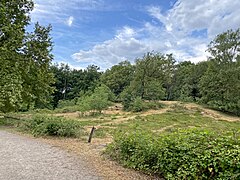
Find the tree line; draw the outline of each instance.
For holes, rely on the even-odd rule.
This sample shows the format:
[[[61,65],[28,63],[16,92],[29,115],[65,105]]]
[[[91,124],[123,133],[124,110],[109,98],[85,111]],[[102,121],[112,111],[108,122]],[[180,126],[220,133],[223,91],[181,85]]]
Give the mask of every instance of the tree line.
[[[2,112],[17,111],[19,110],[24,111],[33,108],[55,108],[67,102],[73,105],[78,103],[93,104],[98,99],[105,106],[97,107],[100,109],[108,105],[107,101],[115,101],[122,102],[127,111],[136,100],[148,101],[169,100],[175,100],[195,102],[205,104],[215,109],[235,114],[240,116],[240,29],[234,30],[229,30],[216,36],[210,43],[207,50],[210,54],[207,61],[202,61],[195,64],[189,61],[176,62],[173,54],[164,54],[156,52],[148,52],[141,58],[137,58],[133,64],[125,60],[101,73],[99,66],[91,65],[84,69],[80,70],[72,69],[66,64],[52,64],[53,56],[51,52],[53,45],[50,33],[52,29],[50,25],[45,27],[36,23],[33,32],[29,33],[26,29],[30,22],[29,12],[33,9],[33,3],[29,0],[2,0],[0,6],[0,48],[0,73],[1,77],[0,84],[0,109]],[[86,106],[85,110],[91,108]]]
[[[235,31],[229,30],[216,36],[214,40],[210,42],[207,50],[211,55],[207,61],[202,61],[195,64],[189,61],[177,62],[174,58],[173,54],[164,54],[152,52],[147,53],[141,58],[136,59],[134,65],[128,61],[124,61],[108,69],[104,72],[100,72],[96,66],[90,66],[85,70],[71,70],[67,65],[63,65],[59,68],[53,67],[59,71],[58,75],[62,73],[59,77],[56,76],[57,82],[61,82],[61,88],[57,91],[61,93],[66,80],[62,77],[68,75],[68,88],[61,95],[62,100],[64,96],[68,100],[76,98],[89,91],[93,92],[95,88],[104,84],[113,92],[116,97],[115,100],[122,102],[127,110],[137,97],[143,100],[176,100],[203,103],[215,109],[240,115],[240,32],[240,28]]]

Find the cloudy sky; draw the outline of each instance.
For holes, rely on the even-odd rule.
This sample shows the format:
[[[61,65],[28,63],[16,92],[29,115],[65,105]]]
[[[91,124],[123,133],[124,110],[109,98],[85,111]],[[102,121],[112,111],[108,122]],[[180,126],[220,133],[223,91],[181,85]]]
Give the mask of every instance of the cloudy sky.
[[[130,60],[132,63],[137,57],[141,57],[147,52],[152,51],[164,53],[173,53],[175,58],[179,61],[188,60],[195,62],[205,60],[208,54],[206,53],[207,45],[216,35],[229,29],[235,29],[240,27],[240,0],[117,0],[34,0],[35,4],[35,8],[31,15],[32,23],[39,22],[43,25],[51,24],[53,27],[52,35],[54,43],[54,48],[53,53],[55,57],[53,62],[60,62],[67,63],[71,66],[77,68],[84,68],[91,64],[99,65],[103,70],[116,64],[123,60]]]

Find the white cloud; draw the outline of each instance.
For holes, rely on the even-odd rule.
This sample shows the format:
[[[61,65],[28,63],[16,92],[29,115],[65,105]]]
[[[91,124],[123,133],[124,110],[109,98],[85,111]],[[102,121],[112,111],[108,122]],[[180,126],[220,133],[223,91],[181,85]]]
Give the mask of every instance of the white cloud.
[[[86,51],[82,50],[72,56],[77,62],[93,63],[105,68],[113,65],[124,59],[133,60],[137,57],[141,57],[145,53],[152,50],[164,53],[173,53],[177,60],[190,60],[195,63],[206,59],[209,55],[206,51],[207,45],[216,35],[228,29],[234,29],[240,27],[240,15],[239,11],[240,7],[240,1],[232,0],[201,0],[197,1],[189,0],[178,0],[170,10],[163,12],[160,7],[152,6],[147,7],[147,13],[162,24],[160,26],[150,22],[146,22],[144,26],[139,29],[135,29],[128,26],[124,27],[116,33],[115,37],[100,44],[95,45],[92,49]],[[196,32],[206,31],[206,34],[192,35],[192,33]]]
[[[154,18],[158,20],[163,24],[164,28],[161,30],[157,30],[158,27],[150,24],[145,27],[152,33],[151,39],[156,38],[154,39],[163,40],[167,44],[171,44],[168,49],[160,48],[162,51],[170,53],[170,52],[174,53],[175,57],[180,60],[190,60],[195,63],[204,60],[206,60],[209,55],[206,51],[207,45],[216,35],[225,31],[229,29],[235,29],[240,27],[240,16],[239,12],[240,6],[240,1],[230,0],[201,0],[197,1],[187,0],[178,0],[173,7],[173,8],[162,14],[161,8],[156,6],[148,7],[147,8],[148,13]],[[199,37],[191,35],[194,32],[198,32],[201,31],[206,31],[206,34]]]
[[[162,22],[166,28],[172,27],[170,28],[175,31],[179,30],[185,33],[188,33],[192,31],[197,30],[207,29],[208,35],[212,37],[219,33],[231,28],[238,28],[240,25],[240,14],[239,16],[240,1],[232,0],[200,0],[196,1],[190,0],[178,0],[172,9],[169,10],[165,15],[161,13],[161,8],[153,6],[152,7],[148,7],[148,11],[150,15]]]
[[[64,64],[69,66],[71,68],[69,69],[83,70],[86,68],[75,64],[72,64],[67,61],[59,61],[58,64]]]
[[[34,9],[31,13],[31,16],[32,22],[38,22],[36,21],[51,23],[66,23],[66,19],[70,17],[69,12],[78,11],[83,11],[81,10],[88,11],[96,10],[99,11],[104,10],[109,7],[105,4],[103,0],[49,0],[45,1],[41,0],[34,0],[35,6],[34,5]],[[78,17],[78,20],[86,21],[89,20],[89,17],[84,17],[80,16],[82,17]]]
[[[162,15],[160,7],[150,6],[148,7],[147,8],[147,9],[151,16],[155,17],[156,18],[163,23],[166,24],[166,17],[163,15]]]
[[[240,27],[240,15],[239,11],[240,7],[240,1],[236,0],[200,0],[196,1],[190,0],[178,0],[169,10],[165,11],[161,7],[153,6],[146,7],[146,13],[153,18],[151,22],[147,22],[140,28],[136,28],[129,26],[125,26],[119,29],[112,38],[101,43],[98,43],[88,50],[80,50],[72,55],[73,59],[77,61],[83,68],[90,64],[95,64],[105,69],[123,60],[128,60],[132,61],[138,57],[142,57],[144,53],[152,50],[164,53],[173,53],[177,60],[190,60],[194,62],[205,60],[208,54],[205,50],[207,49],[207,45],[214,37],[216,35],[231,28],[235,29]],[[35,8],[31,15],[33,21],[44,21],[50,23],[54,22],[59,23],[64,23],[70,26],[75,25],[76,21],[83,17],[72,16],[68,13],[74,10],[106,10],[106,3],[102,0],[51,0],[45,1],[39,0],[35,0]],[[207,31],[204,36],[197,37],[192,35],[193,32],[197,32],[200,31]],[[156,21],[161,23],[152,23]]]
[[[81,50],[79,52],[72,55],[73,59],[81,63],[90,64],[95,64],[99,66],[103,69],[105,69],[124,60],[132,60],[137,57],[141,55],[142,55],[143,52],[147,52],[151,49],[146,44],[135,38],[136,32],[132,29],[128,27],[124,27],[123,29],[118,31],[118,32],[113,39],[109,40],[106,41],[101,44],[97,44],[91,49],[87,51]]]
[[[74,20],[74,18],[75,17],[71,16],[66,20],[66,24],[70,27],[71,27]]]

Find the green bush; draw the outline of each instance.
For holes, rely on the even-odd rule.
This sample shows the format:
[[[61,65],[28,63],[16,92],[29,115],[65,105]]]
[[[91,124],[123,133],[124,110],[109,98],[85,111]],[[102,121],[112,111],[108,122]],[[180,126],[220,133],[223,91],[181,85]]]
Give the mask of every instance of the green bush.
[[[164,105],[162,103],[153,101],[148,101],[150,102],[145,102],[145,107],[146,109],[150,109],[157,110],[163,108]]]
[[[58,108],[51,112],[60,113],[70,113],[74,112],[79,111],[79,109],[78,105],[73,105],[75,106],[67,106],[62,108]]]
[[[136,112],[140,112],[146,109],[144,101],[139,97],[136,97],[131,106],[131,111]]]
[[[19,123],[19,122],[20,121],[8,118],[0,118],[0,126],[4,126],[11,127],[17,126],[15,125]]]
[[[93,111],[89,114],[97,115],[95,114],[101,114],[103,110],[107,109],[112,103],[110,102],[113,101],[115,99],[114,95],[107,86],[103,85],[97,87],[91,95],[86,95],[80,98],[79,99],[78,106],[79,104],[79,110],[83,115],[87,112]]]
[[[152,101],[145,101],[140,98],[141,97],[137,97],[133,99],[133,102],[131,102],[127,109],[129,111],[138,112],[145,111],[151,109],[157,110],[158,109],[162,108],[163,106],[160,102]],[[124,109],[126,110],[126,106]],[[123,105],[125,105],[124,103]]]
[[[227,134],[223,135],[216,134],[205,131],[194,129],[196,130],[188,130],[176,132],[155,137],[153,133],[140,130],[130,133],[121,132],[116,135],[113,143],[109,145],[106,151],[111,157],[128,167],[143,171],[149,173],[157,174],[167,179],[240,179],[240,140],[239,135],[231,135]]]
[[[36,115],[29,119],[24,121],[20,126],[22,130],[31,132],[34,136],[55,136],[72,137],[76,137],[82,134],[82,128],[80,124],[73,120],[67,120],[64,118],[60,117],[46,116],[40,115]]]
[[[58,108],[62,108],[76,105],[76,100],[74,99],[72,100],[59,100],[58,104]]]

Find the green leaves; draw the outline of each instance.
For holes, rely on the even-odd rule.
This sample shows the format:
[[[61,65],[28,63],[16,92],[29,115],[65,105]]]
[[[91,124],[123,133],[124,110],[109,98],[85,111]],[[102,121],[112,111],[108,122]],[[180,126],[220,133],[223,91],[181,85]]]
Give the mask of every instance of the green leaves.
[[[33,1],[29,0],[3,0],[0,4],[0,65],[1,63],[0,73],[1,77],[0,82],[1,87],[0,90],[0,107],[2,112],[16,111],[21,109],[24,110],[28,110],[31,106],[46,107],[53,89],[50,85],[54,82],[52,73],[49,72],[49,65],[52,59],[51,51],[52,49],[52,44],[50,36],[51,26],[46,27],[40,26],[37,22],[33,33],[26,33],[25,30],[30,21],[29,13],[33,8]]]
[[[140,129],[129,133],[123,132],[117,133],[112,144],[108,147],[106,152],[112,157],[128,167],[155,174],[162,175],[167,179],[227,179],[235,177],[237,180],[240,176],[240,160],[240,151],[239,149],[240,145],[239,141],[240,137],[239,134],[234,136],[230,133],[222,134],[217,134],[210,132],[196,129],[190,130],[183,130],[168,134],[164,134],[157,136],[150,132],[145,132]]]
[[[240,95],[239,91],[240,87],[240,80],[239,76],[240,72],[239,58],[240,52],[240,29],[234,31],[230,30],[217,36],[209,45],[209,51],[212,56],[210,59],[208,68],[206,72],[203,76],[200,81],[200,91],[202,96],[201,101],[207,104],[216,109],[233,113],[240,116],[240,108],[239,103],[240,99]]]
[[[131,63],[127,61],[123,61],[117,65],[115,65],[106,71],[101,77],[101,81],[111,89],[116,96],[117,96],[128,86],[129,86],[131,79],[132,81],[134,70],[134,66],[130,64]]]
[[[211,42],[208,47],[209,47],[208,51],[211,53],[212,57],[212,59],[216,60],[219,63],[226,64],[231,63],[235,61],[239,58],[240,54],[240,28],[235,31],[231,30],[229,30],[221,34],[217,35],[217,37],[212,41]]]
[[[55,117],[40,115],[35,115],[30,119],[23,121],[20,125],[20,127],[22,130],[31,132],[34,136],[54,136],[71,137],[75,137],[79,136],[82,130],[82,128],[80,124],[75,121],[67,120],[63,118],[59,117]]]
[[[41,26],[37,23],[35,26],[34,32],[27,34],[25,41],[24,52],[25,61],[22,61],[22,65],[25,67],[22,70],[22,75],[24,80],[23,85],[24,90],[22,94],[23,94],[23,98],[24,102],[28,107],[30,103],[34,103],[35,107],[41,108],[46,107],[49,102],[51,98],[50,96],[53,92],[54,88],[51,86],[54,82],[54,78],[53,75],[50,71],[50,64],[53,58],[51,53],[52,47],[52,43],[50,35],[51,26],[45,27]]]
[[[81,97],[80,98],[78,103],[80,108],[80,111],[84,113],[85,112],[92,111],[90,110],[97,111],[100,113],[105,109],[111,104],[110,101],[112,101],[115,99],[114,95],[108,87],[104,85],[102,85],[100,86],[95,88],[94,92],[90,95],[86,95],[86,94]],[[96,112],[92,112],[94,113]]]

